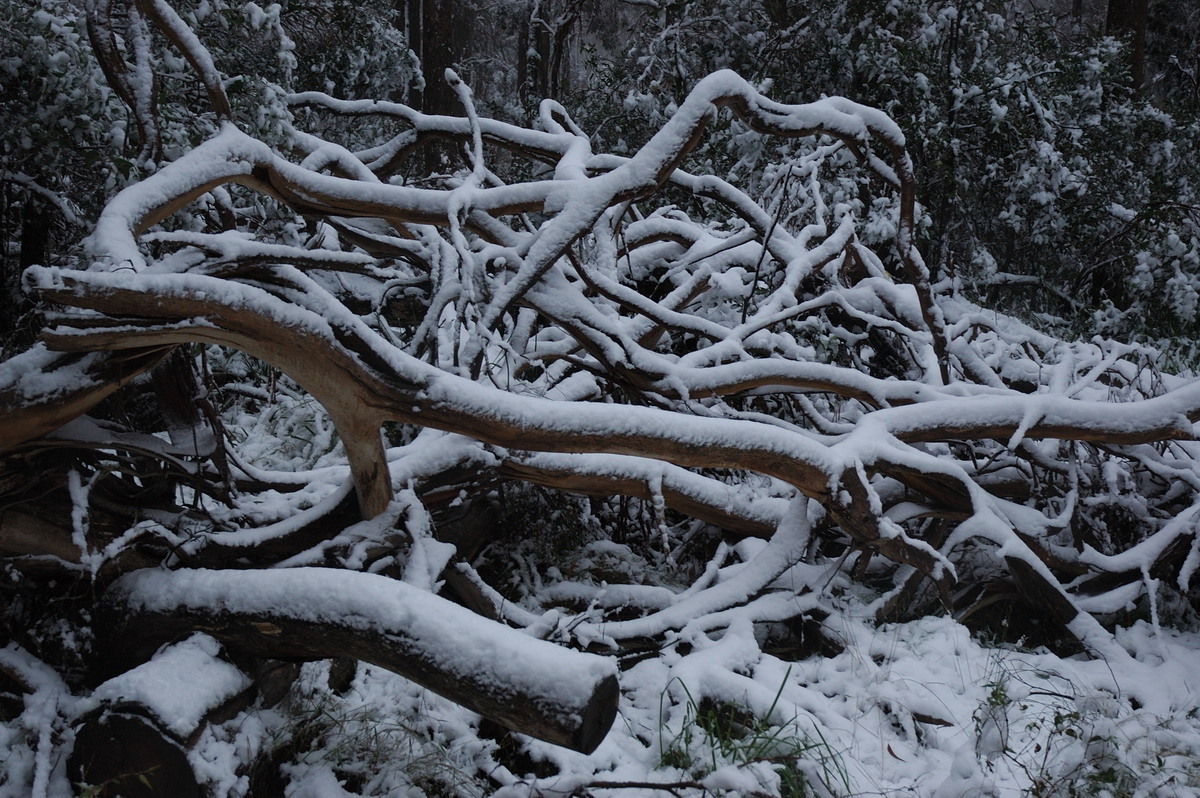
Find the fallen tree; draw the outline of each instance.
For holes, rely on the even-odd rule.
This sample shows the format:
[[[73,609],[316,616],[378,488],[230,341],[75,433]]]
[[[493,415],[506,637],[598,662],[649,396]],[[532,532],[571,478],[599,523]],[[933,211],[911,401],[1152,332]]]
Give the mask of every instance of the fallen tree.
[[[29,574],[77,574],[96,589],[105,624],[92,657],[102,670],[132,667],[178,635],[201,630],[248,657],[301,659],[354,656],[395,670],[518,731],[590,752],[616,716],[615,665],[593,654],[561,652],[535,636],[616,656],[669,636],[824,615],[829,567],[873,585],[880,620],[946,608],[971,619],[1000,599],[1050,623],[1053,643],[1123,657],[1102,622],[1108,614],[1171,589],[1186,598],[1200,557],[1195,425],[1200,418],[1200,385],[1159,374],[1138,346],[1060,341],[972,304],[932,280],[914,244],[917,186],[901,131],[881,112],[835,97],[804,105],[777,104],[729,71],[702,79],[666,126],[630,157],[596,153],[562,106],[546,100],[532,128],[478,117],[468,89],[447,72],[466,116],[429,116],[398,104],[295,94],[288,102],[313,114],[384,118],[395,134],[358,152],[294,128],[285,155],[236,126],[211,60],[165,3],[145,3],[145,12],[195,67],[221,120],[218,133],[117,196],[102,213],[79,268],[31,267],[23,286],[48,309],[42,343],[0,365],[0,443],[10,507],[0,517],[4,560]],[[185,448],[134,429],[74,421],[171,352],[205,353],[237,351],[278,371],[319,404],[340,444],[339,461],[292,473],[256,467],[214,418],[191,428],[214,446]],[[711,540],[689,585],[568,580],[523,606],[472,561],[495,533],[486,516],[515,485],[638,502],[647,545],[672,557],[701,530]],[[720,112],[783,145],[762,203],[724,179],[688,171],[689,156]],[[176,220],[236,206],[275,203],[306,220],[307,234],[195,229]],[[457,660],[460,643],[423,624],[452,610],[430,596],[445,581],[460,601],[491,618],[468,624],[506,653]],[[830,172],[876,194],[895,235],[890,249],[866,244],[861,198],[825,204]],[[22,511],[33,490],[24,468],[53,461],[67,513]],[[457,169],[414,182],[398,177],[432,142],[451,143],[463,158]],[[557,692],[552,679],[484,665],[547,658],[575,687]],[[395,607],[367,622],[358,605],[317,596],[395,592]],[[133,513],[118,497],[153,483],[163,487],[158,505]],[[231,379],[211,388],[269,403],[272,390]],[[488,165],[499,150],[534,177],[507,180]],[[385,441],[383,428],[403,430],[401,443]]]

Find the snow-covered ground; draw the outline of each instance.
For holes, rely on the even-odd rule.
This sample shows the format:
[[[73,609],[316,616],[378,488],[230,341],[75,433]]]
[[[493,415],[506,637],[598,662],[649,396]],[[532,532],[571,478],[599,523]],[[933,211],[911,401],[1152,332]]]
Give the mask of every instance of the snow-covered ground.
[[[835,631],[852,644],[842,654],[790,663],[761,652],[750,627],[734,628],[717,641],[698,635],[687,655],[680,644],[623,672],[620,713],[610,735],[590,757],[524,738],[517,743],[531,762],[479,734],[478,718],[386,671],[362,666],[349,691],[339,696],[328,691],[326,665],[310,664],[287,710],[242,717],[210,732],[194,755],[231,795],[244,795],[247,781],[229,778],[248,752],[277,743],[310,722],[326,734],[287,765],[293,796],[528,795],[789,795],[806,794],[948,796],[1187,796],[1200,794],[1200,699],[1195,688],[1200,666],[1200,639],[1138,624],[1119,635],[1134,659],[1117,669],[1102,659],[1063,659],[1045,652],[983,646],[952,619],[932,618],[878,628],[846,619]],[[771,723],[758,725],[747,719],[747,708],[770,715]]]
[[[1043,650],[984,645],[948,616],[877,627],[844,612],[827,622],[827,632],[847,645],[841,654],[788,661],[762,652],[753,626],[735,623],[724,635],[689,634],[622,672],[620,713],[609,736],[588,756],[516,735],[503,735],[479,717],[387,671],[360,663],[349,689],[331,690],[328,661],[306,664],[289,697],[272,709],[253,709],[205,732],[190,755],[192,765],[216,797],[263,795],[277,766],[290,782],[283,793],[294,798],[341,798],[345,796],[717,795],[1110,796],[1200,796],[1200,638],[1138,622],[1116,634],[1130,658],[1123,662],[1083,657],[1061,658]],[[0,770],[0,797],[70,796],[63,763],[71,742],[68,722],[96,700],[75,694],[12,645],[0,652],[0,664],[32,677],[38,688],[19,715],[0,725],[0,742],[7,754]]]

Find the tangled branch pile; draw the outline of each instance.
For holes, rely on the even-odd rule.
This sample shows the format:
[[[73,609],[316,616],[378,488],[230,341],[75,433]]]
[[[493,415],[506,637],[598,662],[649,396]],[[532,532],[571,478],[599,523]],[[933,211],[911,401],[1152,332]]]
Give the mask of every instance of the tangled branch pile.
[[[583,686],[546,697],[509,668],[477,677],[462,673],[466,644],[395,643],[418,616],[446,611],[379,583],[386,575],[428,593],[443,589],[489,619],[480,629],[506,625],[569,646],[632,659],[670,642],[722,635],[733,626],[807,623],[812,634],[832,612],[830,586],[858,585],[877,620],[951,610],[966,620],[1015,606],[1052,645],[1127,658],[1103,623],[1140,603],[1157,619],[1164,602],[1192,607],[1200,489],[1194,426],[1200,418],[1200,385],[1157,373],[1149,351],[1108,341],[1067,343],[957,297],[950,282],[933,284],[914,245],[916,183],[902,133],[883,113],[840,98],[782,106],[730,71],[705,77],[657,134],[631,158],[598,153],[561,105],[546,100],[530,129],[477,116],[469,90],[448,72],[466,116],[429,116],[392,102],[343,101],[312,92],[288,98],[296,113],[382,120],[392,136],[358,151],[292,128],[286,154],[238,129],[204,50],[163,3],[144,4],[205,81],[221,131],[113,199],[99,219],[82,268],[32,267],[24,287],[50,309],[41,344],[0,366],[6,510],[0,522],[6,564],[29,578],[81,578],[96,589],[101,629],[91,656],[115,673],[187,630],[201,630],[259,657],[308,658],[348,653],[407,672],[453,673],[425,683],[517,729],[589,751],[599,743],[615,713],[615,667],[539,654],[538,678],[573,669]],[[197,398],[197,343],[238,351],[277,370],[321,405],[341,447],[305,471],[258,466],[222,422],[218,407],[267,407],[289,389],[214,370]],[[625,536],[633,507],[641,551],[663,568],[619,584],[590,572],[536,574],[521,592],[496,563],[506,557],[495,517],[515,518],[522,502],[563,494],[592,497],[572,524],[547,503],[524,509],[542,534]],[[688,156],[723,110],[781,144],[761,202],[723,179],[687,171]],[[185,376],[184,406],[209,407],[179,428],[180,403],[166,402],[161,428],[132,430],[82,416],[108,395],[161,362]],[[28,474],[57,462],[66,515],[15,504],[46,487]],[[874,252],[858,236],[866,208],[893,220],[895,250]],[[495,683],[541,700],[531,720],[486,694]],[[836,171],[860,192],[827,202],[824,178]],[[264,208],[287,209],[295,224],[262,225]],[[376,609],[396,596],[412,623]],[[359,593],[364,600],[314,602],[313,597]],[[352,486],[362,521],[342,501]]]

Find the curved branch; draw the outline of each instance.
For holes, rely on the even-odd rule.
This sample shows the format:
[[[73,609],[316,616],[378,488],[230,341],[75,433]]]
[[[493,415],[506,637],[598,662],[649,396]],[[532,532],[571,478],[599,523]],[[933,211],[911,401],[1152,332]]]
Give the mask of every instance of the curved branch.
[[[565,491],[601,497],[621,495],[650,500],[656,498],[650,486],[657,486],[666,505],[674,510],[724,530],[755,537],[765,538],[773,534],[787,506],[784,499],[748,501],[732,486],[672,465],[629,456],[581,454],[569,455],[537,454],[514,454],[502,460],[499,475]]]
[[[232,110],[225,92],[222,79],[209,52],[199,41],[191,29],[165,0],[137,0],[137,4],[142,13],[156,24],[165,37],[176,47],[192,67],[205,87],[210,102],[219,120],[232,122]]]
[[[568,403],[514,395],[445,372],[387,346],[359,320],[334,303],[314,311],[290,305],[258,289],[194,275],[165,277],[71,272],[44,268],[31,270],[26,277],[41,296],[65,305],[97,309],[113,316],[167,319],[162,323],[103,330],[56,328],[45,336],[56,347],[79,350],[134,347],[190,341],[217,343],[239,348],[283,370],[324,405],[341,434],[351,436],[347,448],[365,514],[381,513],[391,492],[378,432],[382,420],[395,420],[448,431],[507,448],[561,452],[604,452],[654,458],[683,466],[742,469],[776,477],[826,506],[839,525],[853,538],[940,579],[949,577],[938,554],[895,535],[877,513],[862,471],[844,467],[824,445],[809,438],[751,422],[685,416],[653,408],[627,407],[615,416],[608,404]]]

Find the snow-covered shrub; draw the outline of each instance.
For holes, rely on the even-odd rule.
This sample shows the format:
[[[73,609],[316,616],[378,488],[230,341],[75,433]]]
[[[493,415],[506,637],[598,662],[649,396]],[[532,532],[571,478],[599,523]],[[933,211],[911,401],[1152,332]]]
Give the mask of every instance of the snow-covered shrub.
[[[787,102],[822,92],[852,96],[887,111],[905,131],[921,186],[919,199],[925,212],[919,238],[936,275],[957,279],[971,296],[1002,305],[1069,332],[1168,337],[1194,333],[1197,209],[1200,205],[1200,173],[1191,154],[1200,142],[1196,108],[1183,101],[1161,107],[1132,94],[1123,45],[1026,5],[988,0],[896,0],[889,2],[742,3],[723,0],[663,2],[645,17],[647,32],[630,31],[636,43],[632,62],[603,64],[601,91],[581,94],[582,118],[593,123],[604,146],[632,146],[660,125],[681,102],[691,75],[725,66],[735,68]],[[742,177],[757,159],[773,157],[736,125],[726,137],[712,141],[693,156],[697,169]],[[623,114],[613,116],[614,101],[623,102]]]

